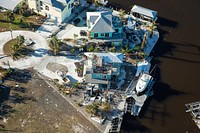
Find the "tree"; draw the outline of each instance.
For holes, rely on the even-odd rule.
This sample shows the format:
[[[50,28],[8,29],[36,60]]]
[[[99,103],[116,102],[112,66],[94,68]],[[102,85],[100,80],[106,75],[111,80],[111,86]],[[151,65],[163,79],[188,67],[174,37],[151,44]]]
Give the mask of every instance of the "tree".
[[[50,40],[49,45],[52,50],[54,53],[54,55],[56,55],[60,52],[61,48],[60,50],[61,41],[55,36],[53,36]]]
[[[110,104],[107,102],[103,102],[101,106],[102,111],[107,112],[110,110]]]
[[[18,37],[17,35],[17,40],[19,45],[22,45],[23,44],[25,40],[24,36],[20,35]]]
[[[122,22],[123,19],[125,14],[125,10],[121,9],[119,11],[119,17]]]
[[[148,33],[147,31],[144,35],[143,40],[141,45],[141,49],[144,50],[146,43],[147,39],[147,35]]]
[[[94,103],[90,105],[87,105],[85,109],[87,110],[85,111],[92,115],[96,115],[97,114],[99,105],[96,103]]]
[[[157,28],[156,23],[154,20],[149,26],[148,29],[150,33],[150,38],[152,38],[153,32],[156,28]]]

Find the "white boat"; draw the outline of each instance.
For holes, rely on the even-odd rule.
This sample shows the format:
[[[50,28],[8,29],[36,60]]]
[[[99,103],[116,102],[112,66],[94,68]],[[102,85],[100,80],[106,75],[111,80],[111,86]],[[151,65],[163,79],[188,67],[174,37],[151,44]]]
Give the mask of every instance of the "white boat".
[[[144,74],[146,73],[142,74],[143,75],[139,77],[141,78],[139,78],[137,83],[136,86],[136,92],[139,93],[143,92],[147,87],[148,85],[152,80],[152,76],[148,74]]]

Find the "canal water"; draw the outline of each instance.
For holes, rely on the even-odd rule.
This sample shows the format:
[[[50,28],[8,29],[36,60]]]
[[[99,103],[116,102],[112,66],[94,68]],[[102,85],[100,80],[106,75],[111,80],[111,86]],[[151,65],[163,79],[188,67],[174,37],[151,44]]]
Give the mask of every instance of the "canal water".
[[[123,133],[141,132],[162,133],[198,133],[200,132],[192,120],[192,118],[189,113],[185,113],[185,103],[189,103],[191,102],[200,100],[200,0],[109,0],[109,3],[114,6],[119,8],[120,7],[124,8],[126,11],[130,11],[131,7],[135,4],[158,11],[159,18],[158,21],[159,26],[160,38],[152,54],[155,57],[153,62],[158,64],[158,67],[156,73],[157,82],[154,87],[154,94],[152,98],[148,101],[139,118],[134,118],[128,115],[125,115],[121,131]]]

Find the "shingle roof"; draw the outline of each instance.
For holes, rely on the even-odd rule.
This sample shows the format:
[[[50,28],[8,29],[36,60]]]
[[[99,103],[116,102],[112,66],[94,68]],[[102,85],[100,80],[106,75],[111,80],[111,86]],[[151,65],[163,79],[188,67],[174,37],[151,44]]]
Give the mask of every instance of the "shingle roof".
[[[99,16],[90,16],[90,22],[94,23],[97,19]]]
[[[99,33],[103,32],[101,33],[110,32],[115,32],[114,28],[113,30],[112,21],[112,16],[111,12],[87,12],[87,19],[90,20],[88,21],[92,23],[92,25],[90,29],[91,32],[101,32]]]

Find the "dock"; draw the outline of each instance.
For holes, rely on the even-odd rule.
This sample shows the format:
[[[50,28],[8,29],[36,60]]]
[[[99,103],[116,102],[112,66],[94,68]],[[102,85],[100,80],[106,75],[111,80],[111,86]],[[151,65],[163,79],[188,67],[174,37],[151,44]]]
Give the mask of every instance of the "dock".
[[[190,112],[190,113],[192,116],[195,123],[198,127],[200,130],[200,101],[196,101],[198,102],[194,102],[186,104],[184,105],[189,109],[187,110],[186,111],[186,112]]]

